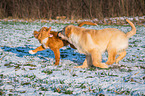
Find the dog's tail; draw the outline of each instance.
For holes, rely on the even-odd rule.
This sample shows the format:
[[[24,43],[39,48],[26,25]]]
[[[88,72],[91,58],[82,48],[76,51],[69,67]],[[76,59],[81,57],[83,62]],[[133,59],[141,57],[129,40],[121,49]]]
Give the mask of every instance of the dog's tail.
[[[127,37],[129,38],[136,34],[136,29],[134,25],[130,20],[126,19],[126,20],[130,25],[132,28],[132,30],[131,31],[126,33]]]
[[[97,24],[92,22],[86,21],[82,22],[77,26],[81,27],[86,24],[87,25],[97,25]]]

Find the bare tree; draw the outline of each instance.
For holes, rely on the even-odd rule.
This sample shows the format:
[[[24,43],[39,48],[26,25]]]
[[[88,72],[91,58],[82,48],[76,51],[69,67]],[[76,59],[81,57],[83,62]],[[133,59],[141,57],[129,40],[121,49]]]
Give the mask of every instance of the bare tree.
[[[145,0],[103,0],[0,0],[0,18],[8,17],[10,16],[14,18],[32,18],[36,19],[45,18],[49,19],[52,18],[56,18],[56,16],[65,16],[70,19],[92,18],[96,18],[101,19],[105,17],[125,16],[140,16],[145,15],[145,10],[144,12],[145,6]]]

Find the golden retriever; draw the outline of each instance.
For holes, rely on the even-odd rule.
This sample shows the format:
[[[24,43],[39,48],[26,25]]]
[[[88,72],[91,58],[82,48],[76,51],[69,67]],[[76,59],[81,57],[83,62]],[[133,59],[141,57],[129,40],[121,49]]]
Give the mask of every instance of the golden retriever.
[[[78,27],[77,26],[69,25],[65,27],[62,31],[63,32],[58,33],[58,36],[65,40],[69,41],[72,44],[76,47],[79,52],[85,54],[86,56],[86,57],[85,61],[84,61],[82,66],[77,66],[77,68],[86,68],[92,65],[93,65],[96,67],[104,68],[108,68],[108,65],[110,65],[114,63],[114,62],[118,63],[121,60],[126,56],[126,50],[128,47],[128,39],[132,36],[136,34],[136,29],[133,23],[127,19],[126,20],[130,25],[132,28],[133,29],[129,32],[125,33],[115,28],[108,28],[100,30],[87,29]],[[108,60],[106,63],[102,63],[102,53],[106,51],[107,49],[108,55]],[[117,57],[116,59],[116,55],[120,55]]]

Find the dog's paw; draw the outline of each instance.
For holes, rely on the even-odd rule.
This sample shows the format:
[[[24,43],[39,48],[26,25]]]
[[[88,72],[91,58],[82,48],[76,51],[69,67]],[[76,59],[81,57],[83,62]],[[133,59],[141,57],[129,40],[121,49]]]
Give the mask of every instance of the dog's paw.
[[[92,64],[96,67],[103,68],[108,68],[108,65],[104,63],[99,63],[101,64]]]
[[[106,63],[101,63],[99,67],[102,68],[108,68],[108,65],[104,64]]]
[[[78,68],[78,66],[74,66],[73,68]]]
[[[37,52],[33,52],[32,50],[29,50],[30,55],[31,54],[35,54]]]
[[[108,65],[112,65],[114,62],[107,61],[106,64]]]

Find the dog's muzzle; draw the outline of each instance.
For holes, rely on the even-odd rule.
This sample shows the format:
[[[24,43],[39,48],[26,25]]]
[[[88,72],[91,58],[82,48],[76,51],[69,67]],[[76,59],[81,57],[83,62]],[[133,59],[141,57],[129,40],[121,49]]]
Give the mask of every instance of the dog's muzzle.
[[[64,38],[65,34],[65,31],[59,31],[57,35],[57,37],[62,38],[62,35]]]
[[[59,31],[57,35],[59,38],[65,40],[69,41],[65,34],[65,31]]]
[[[59,31],[57,35],[57,37],[61,38],[60,35],[61,33],[62,35],[62,31]]]

